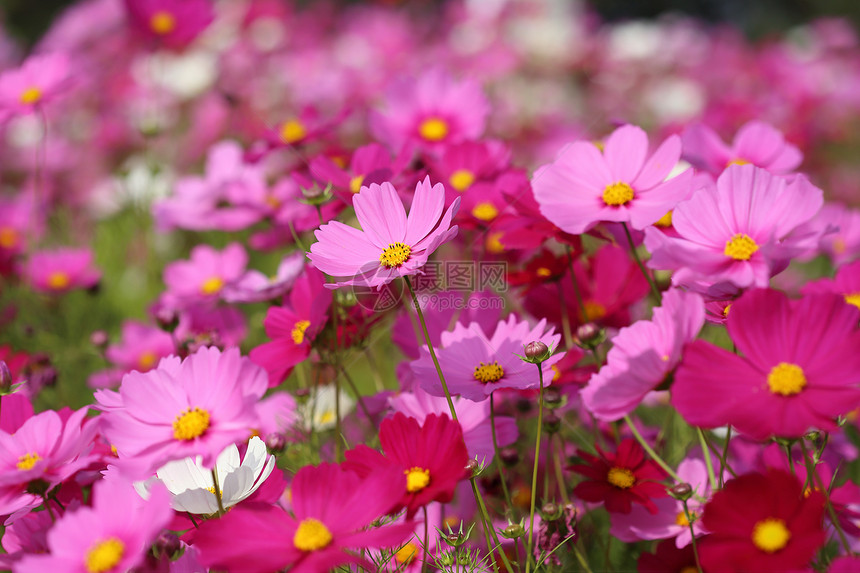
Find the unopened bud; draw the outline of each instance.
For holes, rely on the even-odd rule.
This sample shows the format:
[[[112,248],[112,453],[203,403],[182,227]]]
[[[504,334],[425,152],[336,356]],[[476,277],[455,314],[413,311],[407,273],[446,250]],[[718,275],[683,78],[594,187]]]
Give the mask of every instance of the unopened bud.
[[[560,417],[552,410],[551,410],[544,414],[543,421],[543,425],[544,431],[550,434],[556,433],[560,430],[561,421]]]
[[[562,405],[562,396],[560,392],[555,388],[546,388],[544,391],[544,402],[546,406],[552,409],[556,408]]]
[[[476,477],[480,475],[482,469],[479,463],[474,459],[470,459],[466,464],[465,469],[468,473],[470,477]]]
[[[561,515],[561,508],[556,504],[552,502],[547,502],[542,506],[541,511],[542,516],[544,520],[551,521],[558,519]]]
[[[108,336],[106,332],[102,330],[97,330],[92,332],[90,338],[90,343],[101,351],[108,345],[109,340]]]
[[[315,184],[308,188],[302,188],[301,190],[303,197],[303,202],[310,205],[318,206],[323,204],[333,197],[331,191],[332,186],[330,182],[325,188],[321,188],[316,184]]]
[[[693,489],[689,483],[679,483],[673,487],[668,490],[668,493],[674,498],[681,501],[685,501],[691,498],[693,494]]]
[[[163,330],[170,332],[175,330],[179,323],[179,314],[174,310],[167,308],[162,308],[155,311],[154,318],[159,327]]]
[[[516,523],[512,523],[503,529],[499,531],[504,538],[511,539],[517,539],[521,537],[525,534],[525,530],[522,524]]]
[[[10,370],[6,362],[1,360],[0,361],[0,393],[4,393],[9,391],[14,381]]]
[[[606,338],[606,331],[594,323],[585,323],[577,328],[575,336],[576,344],[584,348],[595,348],[601,344]]]
[[[162,556],[171,557],[180,550],[181,544],[179,536],[171,532],[162,532],[156,539],[154,542],[154,546],[157,553]]]
[[[552,351],[546,344],[541,341],[533,341],[526,344],[524,348],[524,361],[535,364],[539,364],[547,360],[552,355]]]
[[[268,434],[265,438],[265,443],[268,450],[273,453],[279,453],[283,452],[287,445],[286,437],[282,433],[274,432]]]
[[[513,446],[508,446],[501,449],[500,453],[500,457],[502,461],[506,466],[511,467],[515,466],[519,461],[520,457],[517,448]]]

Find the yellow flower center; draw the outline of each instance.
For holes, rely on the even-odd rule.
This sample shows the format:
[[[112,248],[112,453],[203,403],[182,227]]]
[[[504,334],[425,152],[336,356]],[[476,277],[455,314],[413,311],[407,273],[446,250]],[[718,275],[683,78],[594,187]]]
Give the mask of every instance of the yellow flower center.
[[[433,117],[423,121],[419,127],[419,133],[421,137],[429,141],[439,141],[443,139],[448,135],[449,127],[445,121],[439,118]]]
[[[411,248],[410,246],[400,242],[390,244],[380,255],[380,263],[384,266],[390,268],[400,267],[409,257],[411,253]]]
[[[204,434],[210,425],[210,416],[207,410],[196,407],[185,410],[182,414],[178,415],[173,423],[174,437],[177,440],[192,440]]]
[[[804,373],[801,367],[790,363],[782,362],[772,368],[767,378],[768,385],[772,393],[787,396],[798,394],[806,385],[807,381]]]
[[[683,527],[686,527],[690,525],[690,521],[688,519],[684,511],[680,511],[676,516],[676,524]],[[691,512],[691,516],[694,522],[696,519],[696,514]]]
[[[607,477],[607,481],[612,485],[621,489],[629,489],[635,484],[636,480],[635,476],[628,468],[614,467],[609,470]]]
[[[7,249],[10,249],[14,247],[18,244],[18,233],[14,228],[5,227],[0,229],[0,247]]]
[[[471,171],[464,169],[460,169],[453,172],[449,179],[451,186],[459,192],[464,192],[475,182],[475,176]]]
[[[281,126],[280,133],[281,138],[284,143],[291,144],[295,143],[305,138],[307,134],[307,131],[304,125],[299,121],[295,119],[285,121]]]
[[[26,88],[21,94],[20,97],[20,102],[25,105],[31,105],[35,104],[42,99],[42,92],[40,88],[33,86]]]
[[[551,369],[553,373],[552,382],[558,381],[559,380],[561,376],[561,372],[560,370],[556,364],[555,364],[551,366]]]
[[[583,318],[585,322],[591,322],[599,320],[606,316],[606,308],[599,302],[589,300],[584,302],[585,316]]]
[[[48,287],[54,290],[60,290],[64,289],[68,287],[71,281],[69,276],[67,273],[60,271],[55,271],[48,276],[47,283]]]
[[[224,285],[224,281],[219,277],[211,277],[202,284],[200,288],[202,294],[207,295],[212,295],[218,293],[222,289]]]
[[[103,573],[111,570],[118,565],[123,556],[125,548],[123,542],[113,536],[97,543],[87,552],[85,562],[86,569],[90,573]]]
[[[294,546],[301,551],[316,551],[327,547],[331,542],[333,538],[331,533],[327,527],[317,519],[311,518],[306,518],[300,522],[293,539]]]
[[[606,205],[611,206],[621,206],[626,204],[634,198],[634,192],[632,188],[629,184],[622,182],[617,182],[606,186],[603,192],[603,199]]]
[[[141,370],[148,370],[152,368],[155,364],[158,359],[158,356],[154,352],[150,351],[144,351],[140,356],[138,360],[138,365]]]
[[[679,571],[679,573],[698,573],[698,571],[697,567],[693,566],[685,566],[684,568]]]
[[[735,235],[727,241],[724,250],[724,254],[729,257],[736,260],[749,260],[751,257],[759,248],[755,241],[746,234],[740,233]]]
[[[504,370],[495,360],[492,364],[486,364],[480,361],[480,365],[474,369],[474,378],[483,383],[493,383],[499,381],[504,375]]]
[[[352,193],[359,193],[364,179],[364,175],[355,175],[350,181],[349,188]]]
[[[849,304],[853,305],[860,308],[860,292],[855,293],[847,294],[845,296],[845,301]]]
[[[32,469],[35,465],[41,458],[37,453],[33,452],[22,455],[19,458],[19,460],[16,465],[19,470],[26,471]]]
[[[672,220],[673,212],[670,210],[657,221],[653,224],[658,227],[667,228],[672,226]]]
[[[726,306],[723,310],[723,314],[724,318],[727,318],[730,312],[731,306],[732,308],[732,303],[730,303],[726,305]]]
[[[322,413],[319,419],[319,424],[323,425],[331,423],[335,420],[335,412],[332,410],[327,410]]]
[[[418,552],[418,548],[415,543],[410,541],[395,553],[395,561],[400,564],[407,565],[411,563],[415,558]]]
[[[430,479],[429,470],[418,467],[413,467],[410,469],[405,471],[404,473],[407,477],[407,492],[414,493],[420,491],[429,485]]]
[[[784,548],[792,536],[782,519],[768,518],[755,524],[752,534],[752,540],[754,545],[761,550],[767,553],[774,553]]]
[[[172,32],[176,26],[176,20],[173,14],[167,11],[158,11],[150,18],[150,25],[151,29],[155,34],[162,35],[166,35]]]
[[[305,332],[310,325],[310,321],[306,320],[301,320],[296,322],[292,330],[291,335],[293,342],[297,345],[301,344],[304,340]]]
[[[483,202],[476,205],[472,210],[472,215],[476,218],[483,221],[490,221],[497,217],[498,213],[498,209],[490,202]]]
[[[832,246],[834,253],[839,255],[844,254],[847,249],[846,243],[844,239],[840,237],[833,240]]]
[[[486,241],[486,247],[488,252],[494,254],[499,254],[504,252],[505,248],[503,244],[500,240],[504,233],[498,232],[493,233],[488,233]]]
[[[745,159],[741,158],[734,158],[727,163],[726,166],[727,167],[734,165],[746,165],[751,163],[751,162]]]
[[[541,267],[536,270],[536,275],[540,277],[548,277],[552,274],[550,270],[546,267]]]

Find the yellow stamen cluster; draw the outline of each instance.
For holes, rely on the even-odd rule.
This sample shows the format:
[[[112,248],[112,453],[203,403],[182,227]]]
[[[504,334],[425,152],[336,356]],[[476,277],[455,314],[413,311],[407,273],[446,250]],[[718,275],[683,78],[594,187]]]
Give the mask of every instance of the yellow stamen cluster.
[[[621,206],[626,204],[634,198],[634,192],[631,186],[624,182],[616,182],[606,186],[603,192],[603,197],[604,203],[608,206]]]
[[[166,35],[174,31],[176,24],[176,20],[173,14],[167,11],[158,11],[150,18],[150,27],[153,32],[158,35]]]
[[[481,362],[479,366],[475,367],[474,372],[474,378],[483,383],[493,383],[499,381],[504,375],[504,369],[495,360],[493,363],[487,364]]]
[[[395,553],[395,559],[397,563],[404,565],[410,564],[415,558],[418,552],[418,548],[415,543],[410,541]]]
[[[364,179],[364,175],[357,175],[351,178],[349,186],[351,193],[359,193],[361,189]]]
[[[734,165],[738,165],[740,166],[750,164],[751,162],[745,159],[741,158],[735,158],[727,162],[726,167],[728,167]]]
[[[150,351],[145,351],[138,357],[138,366],[142,372],[150,369],[157,363],[158,357],[154,352]]]
[[[331,543],[333,537],[329,529],[323,523],[316,519],[312,518],[307,518],[301,521],[294,535],[293,542],[295,547],[302,551],[315,551],[323,549]]]
[[[86,568],[89,573],[105,573],[115,568],[121,560],[125,551],[125,547],[122,541],[114,537],[110,537],[95,544],[86,554],[85,563]]]
[[[18,469],[24,471],[32,469],[35,465],[41,458],[37,453],[33,452],[20,456],[16,466]]]
[[[606,478],[609,483],[614,486],[621,489],[628,489],[634,486],[636,479],[632,471],[626,468],[614,467],[609,470]]]
[[[759,549],[767,553],[774,553],[784,548],[788,543],[791,537],[791,534],[783,520],[775,518],[767,518],[767,519],[757,522],[753,528],[752,537],[753,544]]]
[[[404,471],[404,473],[407,477],[407,492],[414,493],[420,491],[426,487],[430,482],[429,470],[418,467],[413,467],[408,470]]]
[[[285,121],[281,126],[280,131],[280,136],[283,142],[289,144],[295,143],[305,138],[307,134],[307,129],[301,122],[295,119]]]
[[[784,396],[790,396],[800,393],[807,384],[807,380],[803,369],[797,365],[791,363],[781,362],[773,367],[768,375],[767,380],[769,388],[772,393]]]
[[[759,248],[755,241],[746,234],[739,233],[735,235],[727,241],[724,250],[724,254],[729,257],[735,260],[749,260],[751,257]]]
[[[18,233],[14,228],[8,227],[0,228],[0,247],[7,249],[10,249],[16,246],[18,243],[19,238]]]
[[[411,247],[408,245],[400,242],[396,242],[389,245],[380,255],[380,263],[387,268],[393,268],[401,266],[409,257],[411,253]]]
[[[192,440],[204,434],[210,425],[210,416],[207,410],[197,407],[186,409],[182,414],[178,415],[173,423],[173,435],[175,439],[185,441]]]
[[[673,218],[673,211],[670,210],[657,221],[653,224],[658,227],[667,228],[672,226]]]
[[[860,308],[860,292],[855,293],[846,294],[844,298],[847,303],[855,306]]]
[[[71,283],[71,279],[67,273],[60,271],[55,271],[48,276],[47,285],[51,290],[62,290],[68,287]]]
[[[291,332],[291,336],[294,343],[297,345],[301,344],[304,340],[305,332],[310,325],[310,321],[306,320],[301,320],[296,322]]]
[[[42,91],[39,87],[31,86],[24,90],[21,94],[19,99],[22,105],[33,105],[37,103],[42,99],[43,95]]]
[[[201,285],[200,290],[203,295],[213,295],[217,293],[222,289],[224,285],[224,281],[219,277],[210,277]]]
[[[483,202],[476,205],[472,210],[472,215],[477,219],[484,221],[490,221],[494,219],[498,216],[498,210],[491,202]]]
[[[475,175],[471,171],[464,169],[460,169],[453,172],[450,177],[449,180],[452,187],[459,192],[464,192],[475,182]]]
[[[432,117],[424,120],[419,127],[419,133],[422,138],[429,141],[435,142],[443,140],[448,135],[449,129],[448,123],[438,117]]]

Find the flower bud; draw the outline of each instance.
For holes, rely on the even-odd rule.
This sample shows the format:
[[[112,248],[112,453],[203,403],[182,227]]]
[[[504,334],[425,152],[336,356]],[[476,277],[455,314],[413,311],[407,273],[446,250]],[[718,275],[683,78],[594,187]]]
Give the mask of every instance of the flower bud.
[[[508,539],[517,539],[521,537],[525,534],[525,530],[522,524],[516,523],[512,523],[508,525],[508,526],[498,532],[503,536]]]
[[[534,364],[539,364],[547,360],[552,355],[552,351],[546,344],[541,341],[532,341],[525,345],[524,350],[524,357],[520,357],[525,361]]]
[[[561,424],[561,420],[559,416],[552,410],[551,410],[544,414],[543,421],[543,430],[549,434],[554,434],[558,432]]]
[[[265,444],[270,453],[280,453],[284,451],[287,443],[286,438],[282,433],[276,432],[268,434],[265,438]]]
[[[471,459],[466,463],[465,469],[468,473],[470,477],[478,477],[481,473],[483,469],[479,463],[475,459]]]
[[[562,401],[563,402],[561,393],[555,388],[549,387],[551,388],[545,388],[544,393],[544,402],[546,406],[552,409],[556,408],[562,405]]]
[[[560,507],[556,504],[552,502],[547,502],[542,506],[541,511],[542,516],[544,520],[549,521],[553,521],[558,519],[561,515],[562,511]]]
[[[680,501],[685,501],[691,498],[693,494],[693,489],[689,483],[679,483],[673,487],[668,490],[669,495],[676,499]]]
[[[518,464],[520,458],[519,453],[516,447],[512,446],[508,446],[500,449],[500,457],[502,462],[508,467],[512,467]]]
[[[99,350],[103,350],[108,344],[109,340],[108,336],[106,332],[102,330],[96,330],[91,333],[90,339],[90,343]]]
[[[9,391],[14,381],[10,370],[8,366],[5,361],[0,360],[0,393],[5,393]]]
[[[179,536],[174,533],[164,531],[154,540],[154,545],[156,552],[160,555],[170,557],[179,551],[181,547]]]
[[[577,345],[584,348],[595,348],[605,340],[606,335],[605,330],[594,323],[585,323],[577,328],[575,335]]]

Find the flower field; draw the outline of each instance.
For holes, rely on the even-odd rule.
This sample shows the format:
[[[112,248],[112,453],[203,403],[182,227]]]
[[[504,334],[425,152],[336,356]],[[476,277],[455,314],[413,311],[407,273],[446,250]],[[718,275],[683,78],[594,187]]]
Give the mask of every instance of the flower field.
[[[549,0],[302,2],[283,0],[85,0],[72,4],[29,49],[0,28],[0,569],[16,573],[393,572],[593,573],[860,572],[860,77],[860,35],[847,21],[826,18],[755,41],[731,27],[668,14],[653,21],[605,22],[584,3]]]

